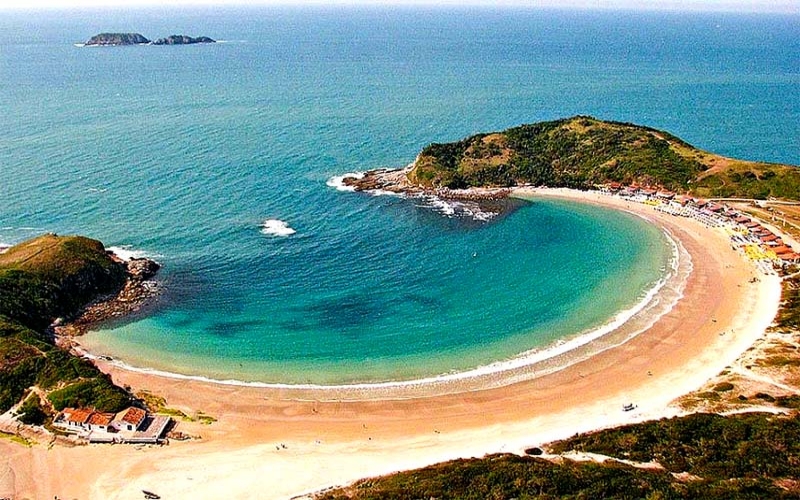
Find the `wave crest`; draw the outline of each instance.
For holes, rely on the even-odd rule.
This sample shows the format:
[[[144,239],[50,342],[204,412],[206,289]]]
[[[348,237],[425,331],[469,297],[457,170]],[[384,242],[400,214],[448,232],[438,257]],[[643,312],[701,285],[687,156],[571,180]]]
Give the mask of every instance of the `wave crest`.
[[[277,219],[267,219],[262,224],[261,233],[266,235],[275,236],[283,236],[281,237],[289,236],[296,233],[296,230],[292,228],[284,221]]]
[[[340,176],[335,176],[330,178],[326,183],[327,186],[332,187],[340,191],[345,191],[354,192],[356,187],[344,185],[344,179],[348,178],[352,178],[359,179],[363,178],[365,174],[364,172],[352,172],[350,173],[346,173]]]
[[[120,246],[110,246],[106,247],[107,251],[112,253],[122,260],[127,262],[133,259],[162,257],[159,255],[154,255],[139,249],[133,249],[131,245],[124,245]]]

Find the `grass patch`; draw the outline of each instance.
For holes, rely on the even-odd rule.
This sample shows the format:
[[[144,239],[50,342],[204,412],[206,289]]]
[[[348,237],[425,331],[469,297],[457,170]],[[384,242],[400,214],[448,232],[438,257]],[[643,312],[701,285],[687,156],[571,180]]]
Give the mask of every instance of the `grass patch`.
[[[217,422],[217,419],[213,417],[202,412],[197,412],[196,419],[200,423],[205,425],[209,425],[215,422]]]
[[[31,440],[16,434],[7,433],[0,430],[0,438],[19,444],[26,447],[30,448],[37,444],[36,441]]]

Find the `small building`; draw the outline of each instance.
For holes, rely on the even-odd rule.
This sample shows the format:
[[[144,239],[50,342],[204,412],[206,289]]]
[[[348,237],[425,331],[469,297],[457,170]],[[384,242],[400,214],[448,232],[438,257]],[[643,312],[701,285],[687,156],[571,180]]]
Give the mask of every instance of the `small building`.
[[[163,437],[173,423],[172,417],[160,415],[151,415],[145,410],[134,407],[130,407],[116,414],[99,412],[93,409],[85,408],[66,408],[56,416],[53,422],[54,426],[75,434],[91,443],[132,443],[153,444],[163,442]]]
[[[55,426],[60,427],[66,430],[79,432],[80,431],[88,430],[90,418],[94,412],[94,410],[85,408],[74,408],[68,407],[61,411],[56,417],[53,422]]]
[[[760,241],[763,243],[768,243],[773,242],[779,239],[779,237],[771,233],[768,234],[760,237]]]
[[[142,409],[134,407],[130,407],[116,415],[111,424],[116,430],[121,431],[136,432],[147,417],[147,412]]]
[[[113,413],[107,413],[93,412],[90,416],[87,422],[89,430],[93,431],[97,431],[108,432],[110,428],[110,425],[113,420],[115,416]]]
[[[776,247],[772,249],[773,252],[780,257],[785,254],[793,254],[794,252],[791,248],[785,245],[781,245],[783,246]]]
[[[668,191],[658,191],[656,195],[659,198],[665,200],[671,200],[675,198],[675,193]]]

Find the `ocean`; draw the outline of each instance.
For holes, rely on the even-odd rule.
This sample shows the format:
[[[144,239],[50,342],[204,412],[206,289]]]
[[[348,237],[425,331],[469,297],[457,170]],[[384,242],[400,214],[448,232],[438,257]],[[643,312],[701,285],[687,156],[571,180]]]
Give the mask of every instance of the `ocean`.
[[[91,333],[81,340],[93,353],[110,355],[131,366],[215,379],[278,384],[328,385],[406,381],[468,373],[593,332],[635,310],[669,273],[676,254],[668,236],[631,214],[553,200],[514,201],[498,216],[433,200],[366,195],[337,189],[336,178],[349,172],[408,165],[425,145],[522,124],[582,114],[665,129],[701,148],[732,157],[800,164],[800,15],[685,14],[462,7],[316,7],[211,7],[127,10],[0,12],[0,243],[12,244],[43,232],[88,235],[119,249],[152,257],[162,263],[163,297],[145,313]],[[222,43],[187,46],[80,47],[91,35],[108,31],[139,32],[152,39],[176,33],[211,36]]]

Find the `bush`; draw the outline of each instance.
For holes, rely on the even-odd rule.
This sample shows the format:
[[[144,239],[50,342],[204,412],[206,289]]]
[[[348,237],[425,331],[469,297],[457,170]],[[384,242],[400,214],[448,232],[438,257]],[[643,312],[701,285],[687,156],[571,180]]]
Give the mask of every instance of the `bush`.
[[[107,376],[100,376],[93,379],[78,382],[50,393],[48,397],[55,409],[60,411],[67,407],[84,407],[91,406],[102,412],[118,412],[130,405],[131,399],[127,392],[111,383]]]
[[[49,416],[43,409],[41,405],[41,400],[37,394],[33,394],[21,405],[17,419],[22,423],[30,425],[43,425]]]

